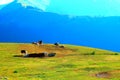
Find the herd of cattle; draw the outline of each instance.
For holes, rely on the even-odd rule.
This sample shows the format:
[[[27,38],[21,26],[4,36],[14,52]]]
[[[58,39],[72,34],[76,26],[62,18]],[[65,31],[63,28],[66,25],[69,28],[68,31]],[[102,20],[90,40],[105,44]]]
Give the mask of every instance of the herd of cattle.
[[[41,45],[43,45],[43,41],[41,40],[37,42],[32,42],[32,44],[34,44],[38,46]],[[58,42],[53,44],[56,46],[62,48],[64,48],[63,44],[61,47]]]
[[[25,50],[21,50],[21,54],[25,57],[53,57],[57,54],[55,53],[49,53],[45,52],[39,53],[30,53],[30,54]],[[43,45],[43,41],[42,40],[37,42],[33,42],[31,43],[38,46]],[[55,46],[60,48],[64,48],[64,46],[60,46],[59,43],[54,43]]]

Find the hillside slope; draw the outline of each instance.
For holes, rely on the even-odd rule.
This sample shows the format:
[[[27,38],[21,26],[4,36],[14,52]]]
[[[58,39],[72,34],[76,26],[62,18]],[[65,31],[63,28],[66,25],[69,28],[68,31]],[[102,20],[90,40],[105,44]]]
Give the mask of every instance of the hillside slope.
[[[116,80],[120,78],[120,65],[119,63],[120,59],[120,55],[112,55],[116,53],[112,52],[93,48],[84,47],[80,46],[67,45],[63,45],[66,47],[64,48],[58,48],[51,44],[46,44],[39,46],[38,46],[31,44],[27,44],[9,43],[0,43],[0,60],[1,58],[0,65],[0,79],[5,80],[3,79],[16,80],[57,80],[79,80],[83,79],[88,80],[105,80],[107,79]],[[21,55],[20,52],[21,49],[24,49],[31,53],[34,52],[44,52],[42,51],[51,52],[55,52],[58,54],[54,57],[50,58],[49,57],[43,58],[28,58],[18,57],[14,57],[14,55]],[[88,54],[92,52],[95,51],[95,55]],[[101,54],[102,55],[97,55],[97,54]]]
[[[95,52],[95,54],[100,55],[106,55],[104,54],[109,55],[113,55],[116,53],[114,52],[105,50],[94,48],[87,47],[81,46],[69,45],[65,44],[67,45],[63,44],[60,44],[65,47],[63,48],[58,47],[60,46],[56,46],[53,44],[45,44],[38,46],[34,44],[25,44],[27,43],[23,44],[25,43],[21,44],[19,44],[15,43],[17,44],[11,43],[1,43],[0,46],[1,50],[3,47],[3,51],[4,49],[9,52],[13,52],[15,54],[20,54],[20,51],[23,50],[27,50],[29,54],[30,53],[35,53],[46,52],[50,53],[51,52],[55,52],[59,54],[57,55],[61,54],[65,55],[70,54],[74,54],[87,55],[88,54],[89,56],[89,53]],[[15,48],[12,48],[13,47]]]

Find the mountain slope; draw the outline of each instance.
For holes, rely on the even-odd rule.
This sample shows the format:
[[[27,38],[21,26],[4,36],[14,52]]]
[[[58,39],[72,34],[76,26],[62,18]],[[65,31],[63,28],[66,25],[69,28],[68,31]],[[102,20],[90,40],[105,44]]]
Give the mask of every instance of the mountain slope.
[[[0,59],[1,59],[0,63],[1,67],[0,70],[1,79],[20,80],[41,80],[39,79],[48,80],[46,79],[53,80],[57,79],[60,80],[62,79],[67,80],[83,80],[81,79],[90,80],[101,80],[101,77],[103,80],[110,79],[114,79],[112,80],[119,79],[120,77],[120,72],[119,68],[120,64],[119,63],[120,59],[120,55],[111,55],[116,53],[113,52],[107,51],[106,51],[93,48],[83,47],[81,46],[65,45],[64,44],[65,48],[59,48],[52,45],[54,44],[45,44],[40,46],[36,46],[32,44],[27,44],[9,43],[0,43]],[[45,51],[50,52],[55,52],[58,54],[54,57],[36,58],[32,58],[16,57],[13,56],[17,55],[21,55],[20,51],[22,50],[20,49],[24,49],[28,50],[29,53],[36,52],[41,52]],[[90,55],[88,54],[92,52],[94,51],[95,51],[95,55]],[[99,73],[106,73],[105,76],[102,74]],[[98,53],[102,55],[97,55]],[[101,76],[96,76],[100,74]]]
[[[55,13],[45,12],[42,11],[35,8],[29,7],[24,8],[21,4],[14,2],[13,2],[2,9],[0,15],[0,27],[1,25],[0,34],[0,41],[3,42],[31,42],[35,41],[40,40],[42,39],[43,41],[52,43],[57,42],[73,44],[82,45],[88,46],[101,48],[115,51],[119,51],[120,44],[119,46],[119,44],[120,38],[118,38],[119,34],[120,17],[116,16],[117,17],[86,17],[88,16],[80,17],[79,16],[70,18],[68,15],[60,15]]]

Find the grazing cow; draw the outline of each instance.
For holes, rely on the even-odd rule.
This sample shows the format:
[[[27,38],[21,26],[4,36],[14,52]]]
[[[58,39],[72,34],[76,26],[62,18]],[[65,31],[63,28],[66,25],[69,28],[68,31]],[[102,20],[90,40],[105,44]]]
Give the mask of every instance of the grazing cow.
[[[53,57],[57,54],[55,53],[50,53],[49,52],[48,57]]]
[[[58,46],[61,48],[66,48],[63,46]]]
[[[26,50],[21,50],[21,54],[22,53],[24,57],[47,57],[48,55],[48,53],[47,52],[39,53],[34,53],[28,54]]]
[[[42,45],[43,43],[43,41],[41,40],[37,42],[40,44],[38,45]]]
[[[54,43],[55,46],[59,46],[59,43]]]
[[[29,54],[26,56],[24,57],[45,57],[45,54],[43,53],[31,53],[33,54]]]
[[[57,54],[55,53],[50,53],[48,54],[47,52],[39,53],[32,53],[28,54],[26,50],[21,50],[21,54],[22,53],[24,57],[53,57]]]
[[[34,44],[38,46],[39,46],[39,43],[37,42],[32,42],[32,44]]]

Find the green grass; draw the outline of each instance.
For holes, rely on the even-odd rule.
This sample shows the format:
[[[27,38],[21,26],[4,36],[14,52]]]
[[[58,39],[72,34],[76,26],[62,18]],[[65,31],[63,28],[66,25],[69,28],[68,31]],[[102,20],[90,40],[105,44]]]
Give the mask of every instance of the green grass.
[[[66,47],[63,49],[54,47],[53,45],[49,44],[44,45],[39,47],[31,44],[26,44],[8,43],[0,43],[0,80],[4,80],[8,79],[9,80],[83,80],[81,79],[88,80],[120,80],[120,55],[116,54],[116,52],[114,52],[103,50],[92,48],[80,46],[67,45],[63,45]],[[40,52],[44,51],[51,52],[55,52],[58,54],[54,57],[48,58],[50,57],[42,58],[28,58],[18,57],[14,57],[14,55],[21,55],[20,52],[21,49],[26,49],[30,52],[36,52],[40,51]],[[94,75],[100,72],[108,72],[112,75],[109,76],[109,78],[99,78]]]

